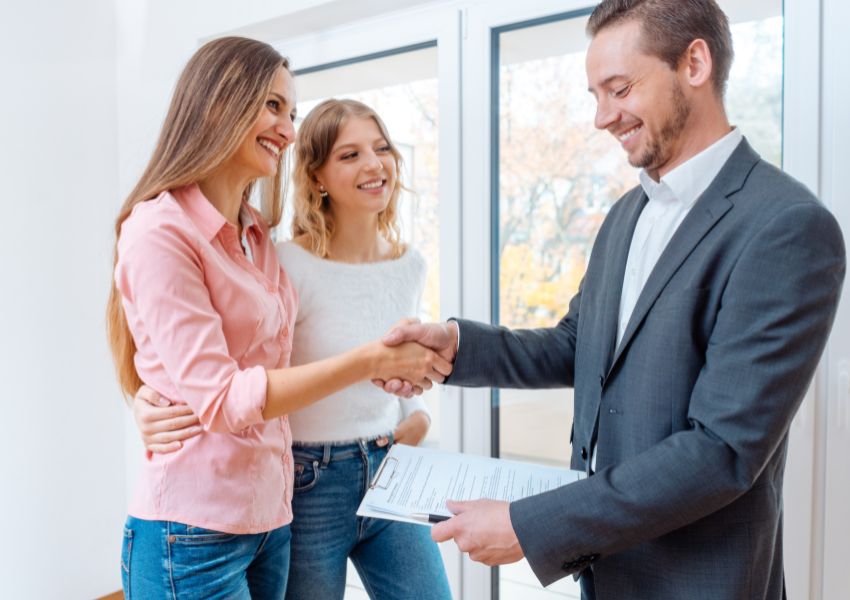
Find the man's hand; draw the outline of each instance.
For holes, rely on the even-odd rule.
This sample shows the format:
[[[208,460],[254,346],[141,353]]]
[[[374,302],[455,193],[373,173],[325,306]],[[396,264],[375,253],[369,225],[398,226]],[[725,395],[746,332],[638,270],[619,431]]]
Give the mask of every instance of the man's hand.
[[[447,508],[455,514],[453,518],[433,526],[431,534],[433,539],[438,542],[454,539],[459,549],[469,554],[471,559],[489,566],[507,564],[519,561],[524,555],[511,523],[509,509],[509,503],[483,499],[463,502],[447,501]]]
[[[447,361],[453,363],[456,356],[458,343],[458,328],[456,322],[434,323],[421,323],[417,320],[411,319],[396,325],[381,339],[386,346],[395,346],[407,342],[415,342],[434,351]],[[408,397],[422,392],[415,389],[409,382],[405,382],[398,379],[391,379],[386,381],[374,380],[375,385],[383,388],[385,392],[404,397]]]
[[[181,448],[185,440],[200,434],[203,430],[197,418],[189,407],[185,405],[171,405],[170,401],[160,396],[158,392],[147,386],[142,386],[136,394],[133,400],[133,412],[136,423],[140,431],[143,443],[148,451],[161,454],[173,452]]]

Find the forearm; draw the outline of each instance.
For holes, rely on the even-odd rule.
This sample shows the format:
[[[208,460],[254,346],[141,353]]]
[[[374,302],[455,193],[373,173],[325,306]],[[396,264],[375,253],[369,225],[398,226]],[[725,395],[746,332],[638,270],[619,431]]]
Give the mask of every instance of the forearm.
[[[367,344],[332,357],[304,365],[280,369],[268,370],[267,396],[263,416],[266,420],[282,416],[295,411],[354,384],[374,376],[374,364],[376,359],[372,350],[374,344]]]
[[[685,526],[719,510],[750,489],[751,483],[740,476],[740,457],[723,441],[701,428],[675,434],[663,442],[629,460],[575,483],[512,503],[510,509],[512,524],[531,567],[544,585],[568,574],[562,567],[563,562],[581,556],[608,556]]]
[[[574,377],[572,366],[574,362],[575,350],[574,322],[567,316],[556,327],[531,330],[515,330],[462,320],[458,321],[461,341],[453,372],[447,380],[447,384],[471,387],[482,386],[509,388],[551,388],[572,386]]]

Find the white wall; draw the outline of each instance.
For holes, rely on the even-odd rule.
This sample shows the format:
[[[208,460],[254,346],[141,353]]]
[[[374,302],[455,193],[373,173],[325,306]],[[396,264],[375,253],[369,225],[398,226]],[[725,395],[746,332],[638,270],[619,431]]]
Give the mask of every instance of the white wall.
[[[116,590],[120,586],[118,557],[124,508],[122,403],[119,398],[106,345],[103,316],[111,269],[111,231],[117,193],[115,11],[111,0],[79,0],[73,3],[3,2],[0,6],[0,122],[0,172],[3,233],[0,242],[2,292],[0,296],[0,388],[2,396],[2,432],[0,436],[0,514],[3,518],[0,552],[1,595],[7,598],[90,598]]]

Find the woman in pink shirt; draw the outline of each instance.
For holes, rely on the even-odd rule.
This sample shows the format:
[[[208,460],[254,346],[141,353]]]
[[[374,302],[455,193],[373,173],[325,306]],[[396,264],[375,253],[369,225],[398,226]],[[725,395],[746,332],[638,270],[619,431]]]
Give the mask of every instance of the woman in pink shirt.
[[[285,590],[290,533],[293,464],[287,414],[357,382],[370,379],[402,378],[428,388],[450,371],[450,365],[435,354],[413,344],[394,349],[375,341],[328,359],[289,368],[292,332],[299,300],[277,259],[268,229],[281,219],[281,160],[294,136],[295,90],[287,62],[269,45],[243,38],[230,37],[208,42],[194,54],[180,77],[153,156],[118,216],[114,284],[108,306],[109,337],[122,389],[132,396],[144,382],[168,400],[189,407],[210,434],[187,439],[179,453],[148,454],[129,511],[122,552],[123,585],[126,597],[281,598]],[[256,182],[263,195],[264,215],[252,208],[246,200]]]

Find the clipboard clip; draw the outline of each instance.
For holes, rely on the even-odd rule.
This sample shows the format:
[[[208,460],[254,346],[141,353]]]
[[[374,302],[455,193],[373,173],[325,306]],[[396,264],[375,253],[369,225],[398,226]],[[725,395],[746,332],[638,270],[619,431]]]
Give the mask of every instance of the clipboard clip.
[[[398,459],[390,456],[386,456],[379,467],[377,472],[370,485],[370,489],[387,489],[395,476],[398,465]]]

